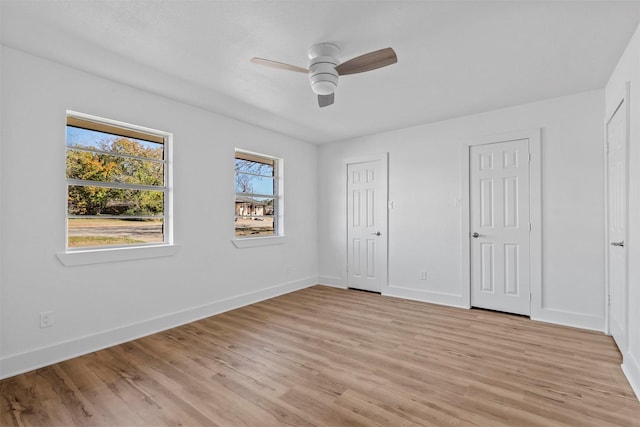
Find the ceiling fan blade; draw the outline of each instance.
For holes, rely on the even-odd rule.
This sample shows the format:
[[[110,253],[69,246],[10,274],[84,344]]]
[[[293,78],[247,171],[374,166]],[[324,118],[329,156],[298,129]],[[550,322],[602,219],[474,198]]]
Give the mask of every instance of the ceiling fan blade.
[[[339,75],[346,75],[360,73],[373,70],[393,64],[397,62],[397,56],[394,50],[390,47],[368,53],[351,59],[337,66],[336,69]]]
[[[318,102],[320,108],[325,107],[333,104],[334,102],[334,93],[332,93],[328,95],[318,95]]]
[[[260,58],[255,57],[250,60],[250,62],[261,65],[273,68],[291,71],[303,73],[308,73],[309,71],[308,69],[276,61]]]

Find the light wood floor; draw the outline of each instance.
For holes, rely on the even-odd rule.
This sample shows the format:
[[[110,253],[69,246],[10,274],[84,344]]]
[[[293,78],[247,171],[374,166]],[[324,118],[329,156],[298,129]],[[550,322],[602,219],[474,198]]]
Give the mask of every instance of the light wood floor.
[[[477,310],[456,309],[355,291],[316,286],[2,381],[0,385],[0,425],[116,425],[327,426],[375,425],[390,426],[428,425],[446,426],[640,426],[640,406],[619,367],[621,359],[611,339],[603,334],[534,322],[522,317]]]

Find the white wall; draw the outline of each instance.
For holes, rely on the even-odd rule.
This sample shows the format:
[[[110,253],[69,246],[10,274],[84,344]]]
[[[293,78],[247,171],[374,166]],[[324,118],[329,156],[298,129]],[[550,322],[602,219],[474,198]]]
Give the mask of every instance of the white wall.
[[[636,394],[640,399],[640,261],[640,207],[640,119],[640,71],[640,26],[636,31],[612,75],[605,89],[607,112],[612,111],[613,105],[618,101],[626,83],[631,82],[630,106],[631,110],[629,160],[629,221],[628,238],[625,244],[628,249],[629,268],[628,273],[629,290],[628,301],[629,324],[628,339],[628,349],[623,355],[623,368]]]
[[[395,206],[389,212],[389,287],[382,293],[438,303],[465,306],[465,296],[469,291],[468,280],[461,279],[461,211],[454,201],[461,198],[461,143],[474,137],[542,127],[542,219],[543,261],[541,307],[536,307],[537,319],[598,330],[604,330],[603,174],[602,119],[604,112],[604,90],[598,90],[579,94],[391,132],[320,146],[318,169],[323,172],[319,184],[319,270],[321,282],[338,286],[346,285],[345,221],[346,205],[344,159],[371,153],[389,152],[389,198]],[[420,280],[420,271],[427,271],[428,281]]]
[[[113,344],[315,283],[317,275],[316,201],[317,151],[315,146],[151,94],[3,47],[2,52],[2,120],[1,173],[2,215],[0,319],[0,378]],[[174,133],[174,189],[175,243],[180,246],[178,254],[171,257],[64,268],[55,255],[65,247],[65,113],[68,109]],[[288,240],[282,245],[244,249],[233,247],[234,147],[285,158],[285,227]],[[39,329],[39,312],[54,311],[54,327]]]

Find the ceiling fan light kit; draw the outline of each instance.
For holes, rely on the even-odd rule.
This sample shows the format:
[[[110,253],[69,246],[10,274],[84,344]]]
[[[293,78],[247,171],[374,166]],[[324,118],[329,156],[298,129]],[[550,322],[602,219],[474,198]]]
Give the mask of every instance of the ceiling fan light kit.
[[[334,104],[335,93],[340,75],[356,74],[381,68],[397,62],[397,55],[391,47],[367,53],[351,59],[341,64],[337,57],[340,53],[340,48],[332,43],[319,43],[311,46],[308,51],[309,62],[309,69],[267,59],[254,57],[250,61],[257,64],[274,68],[303,73],[308,73],[313,93],[317,94],[319,107],[323,107]]]
[[[313,92],[318,95],[329,95],[333,93],[337,87],[339,75],[336,68],[340,63],[337,57],[340,52],[339,47],[334,44],[328,43],[320,43],[310,47],[308,51],[309,61],[309,78]]]

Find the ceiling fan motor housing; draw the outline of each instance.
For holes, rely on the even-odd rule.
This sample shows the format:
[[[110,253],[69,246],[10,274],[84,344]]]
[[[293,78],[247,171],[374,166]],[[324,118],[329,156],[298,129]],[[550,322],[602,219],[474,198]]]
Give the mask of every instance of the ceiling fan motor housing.
[[[309,48],[308,55],[310,60],[309,69],[309,78],[313,92],[319,95],[329,95],[333,93],[337,87],[339,75],[335,68],[340,64],[337,58],[340,52],[339,46],[329,43],[322,43],[313,45]]]

